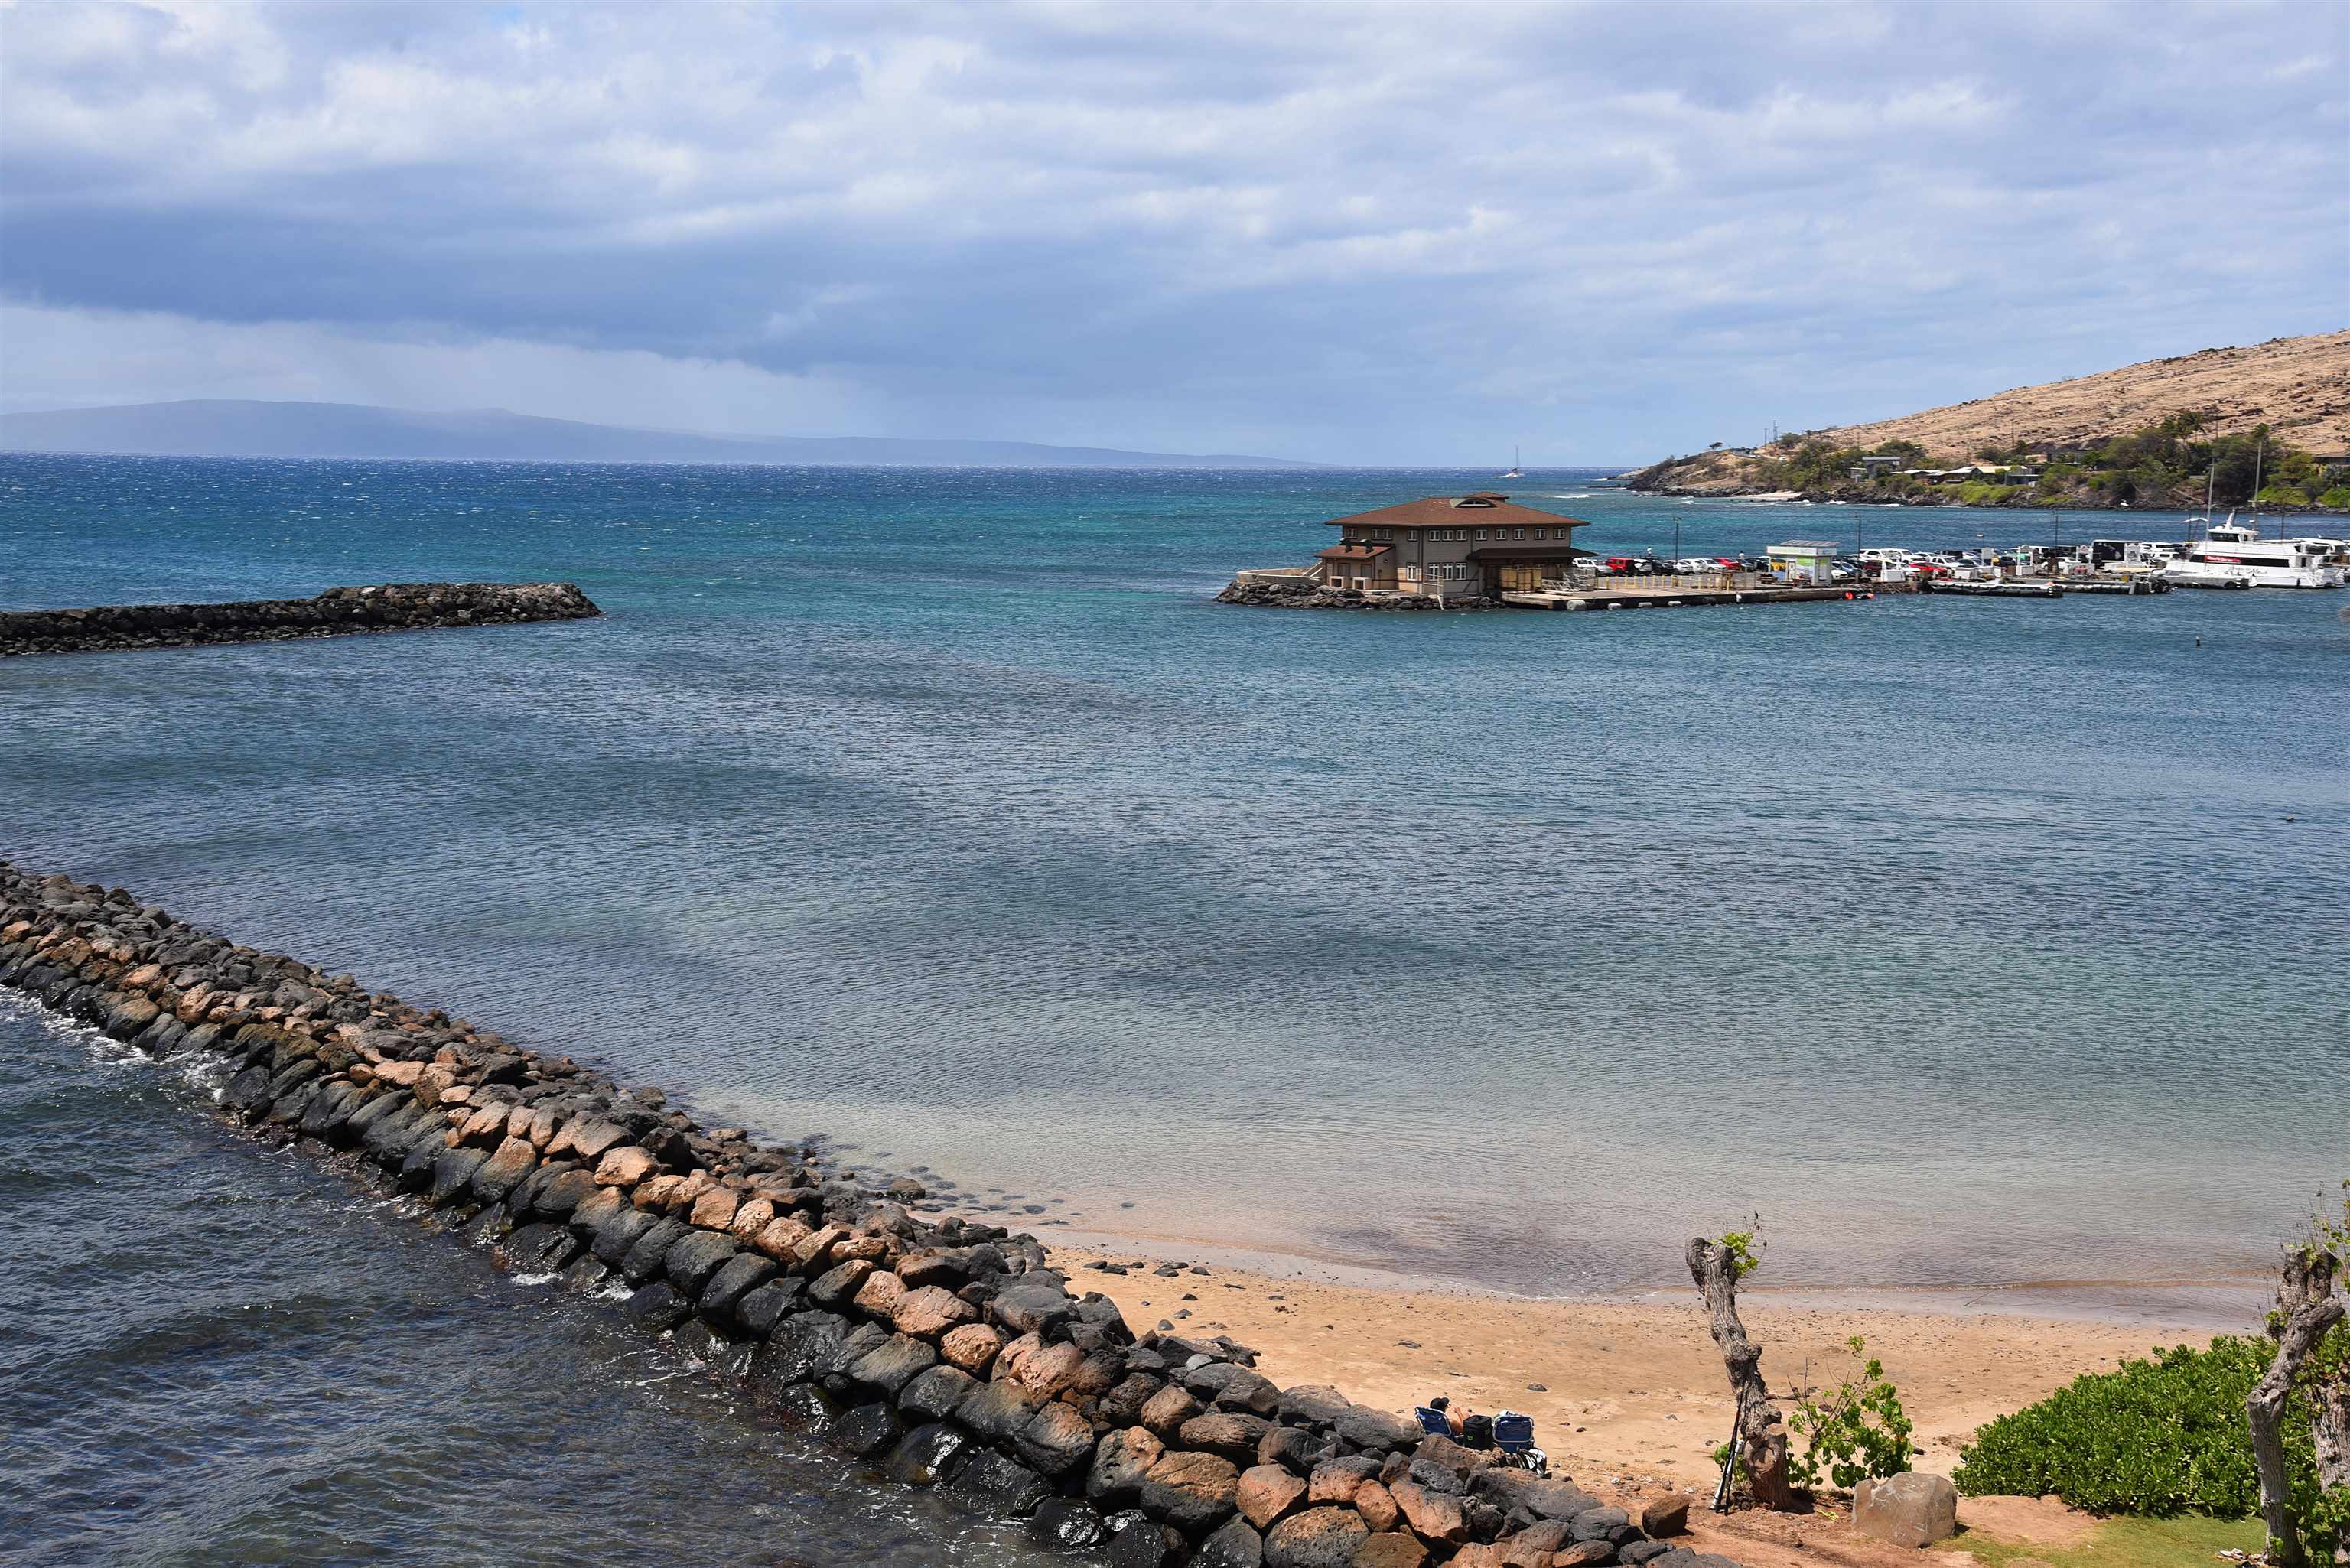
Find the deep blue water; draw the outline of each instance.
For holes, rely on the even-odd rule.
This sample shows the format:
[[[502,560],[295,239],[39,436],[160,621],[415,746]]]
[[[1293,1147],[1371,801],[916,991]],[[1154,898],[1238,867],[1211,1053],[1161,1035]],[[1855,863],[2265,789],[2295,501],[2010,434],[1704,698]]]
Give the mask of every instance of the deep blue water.
[[[1834,1286],[2206,1277],[2261,1268],[2316,1188],[2350,1173],[2350,596],[2264,592],[2024,602],[1926,598],[1597,616],[1279,614],[1211,604],[1232,568],[1308,558],[1331,515],[1485,482],[1483,475],[1340,472],[1228,474],[782,470],[90,459],[0,457],[0,607],[308,593],[332,584],[422,578],[574,579],[608,611],[583,624],[0,662],[0,854],[138,889],[181,914],[610,1066],[780,1136],[820,1130],[1084,1227],[1230,1241],[1550,1293],[1670,1283],[1681,1238],[1762,1210],[1780,1280]],[[1517,499],[1591,519],[1587,545],[1712,551],[1828,535],[1918,545],[2047,537],[2045,515],[1642,501],[1569,473],[1506,484]],[[2177,520],[2105,518],[2093,530],[2176,536]]]

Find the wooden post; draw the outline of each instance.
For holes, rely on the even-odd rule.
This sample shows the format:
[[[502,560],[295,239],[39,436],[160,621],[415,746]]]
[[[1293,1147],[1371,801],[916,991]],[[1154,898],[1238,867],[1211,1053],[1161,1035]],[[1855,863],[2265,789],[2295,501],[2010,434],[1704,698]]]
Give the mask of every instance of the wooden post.
[[[1729,1248],[1700,1237],[1690,1240],[1686,1251],[1687,1264],[1708,1308],[1711,1335],[1722,1355],[1740,1413],[1734,1440],[1742,1454],[1751,1491],[1760,1506],[1783,1511],[1794,1510],[1798,1499],[1788,1480],[1788,1437],[1780,1413],[1771,1400],[1759,1368],[1760,1352],[1748,1338],[1737,1310],[1735,1265]]]
[[[2292,1503],[2282,1435],[2283,1415],[2294,1381],[2317,1344],[2344,1315],[2344,1303],[2333,1294],[2336,1261],[2330,1250],[2314,1246],[2293,1251],[2286,1258],[2269,1330],[2279,1346],[2269,1370],[2247,1398],[2247,1413],[2261,1492],[2261,1505],[2271,1561],[2277,1568],[2307,1568]],[[2328,1420],[2327,1401],[2320,1401],[2316,1421],[2322,1426]]]

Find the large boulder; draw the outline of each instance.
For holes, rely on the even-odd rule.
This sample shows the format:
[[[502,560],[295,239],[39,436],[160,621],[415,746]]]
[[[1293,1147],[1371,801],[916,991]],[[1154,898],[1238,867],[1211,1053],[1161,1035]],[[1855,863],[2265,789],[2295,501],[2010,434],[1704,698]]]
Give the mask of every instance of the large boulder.
[[[1169,1449],[1146,1471],[1139,1491],[1139,1505],[1149,1516],[1160,1520],[1195,1538],[1213,1528],[1236,1511],[1239,1469],[1232,1461],[1212,1454]]]
[[[1217,1454],[1232,1461],[1237,1468],[1254,1465],[1258,1444],[1271,1424],[1257,1417],[1240,1413],[1219,1411],[1194,1417],[1181,1423],[1177,1434],[1180,1447]]]
[[[1048,1478],[1060,1476],[1086,1462],[1095,1449],[1094,1429],[1074,1407],[1058,1400],[1045,1404],[1014,1437],[1014,1447],[1020,1459]]]
[[[1148,1471],[1164,1454],[1164,1445],[1145,1428],[1137,1427],[1107,1434],[1098,1443],[1086,1485],[1087,1497],[1106,1507],[1118,1507],[1133,1501]]]
[[[977,1386],[973,1378],[951,1366],[935,1365],[917,1375],[899,1394],[899,1408],[910,1419],[933,1422],[950,1419]]]
[[[930,1487],[950,1479],[973,1453],[977,1446],[970,1436],[951,1426],[934,1423],[915,1428],[905,1435],[882,1466],[886,1474],[903,1484]]]
[[[1881,1480],[1863,1480],[1854,1492],[1854,1525],[1859,1532],[1905,1547],[1923,1548],[1956,1533],[1956,1492],[1949,1478],[1922,1472],[1906,1472]]]
[[[1462,1497],[1436,1490],[1409,1480],[1399,1479],[1387,1487],[1394,1501],[1415,1533],[1428,1541],[1459,1542],[1467,1539],[1468,1528]]]
[[[696,1298],[725,1264],[736,1256],[736,1248],[731,1237],[723,1232],[690,1228],[665,1252],[661,1265],[666,1276],[687,1296]]]
[[[1325,1505],[1283,1520],[1267,1532],[1264,1538],[1265,1568],[1351,1568],[1355,1552],[1371,1534],[1359,1516],[1352,1509]]]
[[[1306,1497],[1306,1482],[1281,1465],[1255,1465],[1241,1473],[1235,1499],[1240,1515],[1259,1531],[1265,1529],[1292,1510]]]
[[[1236,1517],[1228,1521],[1201,1542],[1192,1561],[1194,1568],[1262,1568],[1263,1562],[1263,1542],[1258,1531],[1243,1519]]]
[[[927,1343],[900,1334],[889,1335],[846,1368],[847,1376],[857,1385],[879,1390],[891,1397],[936,1362],[936,1352]]]
[[[775,1326],[767,1343],[754,1356],[750,1376],[754,1387],[773,1396],[791,1386],[811,1380],[846,1342],[848,1331],[846,1320],[830,1313],[805,1312],[781,1319]]]
[[[992,1451],[979,1453],[960,1471],[943,1490],[951,1501],[968,1511],[999,1518],[1021,1518],[1034,1511],[1054,1490],[1044,1478],[1012,1459]]]
[[[730,1259],[712,1275],[698,1297],[698,1309],[704,1317],[722,1324],[734,1318],[742,1300],[774,1276],[777,1269],[772,1261],[755,1253],[743,1252]]]

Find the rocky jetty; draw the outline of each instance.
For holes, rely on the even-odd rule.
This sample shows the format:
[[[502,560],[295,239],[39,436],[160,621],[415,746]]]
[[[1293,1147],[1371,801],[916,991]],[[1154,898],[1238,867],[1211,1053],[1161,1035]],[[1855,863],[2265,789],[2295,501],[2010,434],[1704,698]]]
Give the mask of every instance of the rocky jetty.
[[[1270,581],[1244,576],[1236,578],[1216,596],[1216,602],[1253,607],[1311,609],[1356,609],[1425,611],[1501,608],[1500,601],[1482,597],[1458,597],[1446,601],[1421,595],[1383,595],[1376,597],[1350,590],[1328,588],[1311,582]]]
[[[1099,1293],[1074,1293],[1034,1236],[913,1210],[927,1195],[910,1180],[879,1188],[827,1170],[804,1148],[757,1143],[740,1128],[706,1129],[653,1089],[624,1090],[600,1072],[303,964],[192,927],[123,891],[35,876],[0,860],[0,981],[151,1056],[210,1063],[219,1107],[257,1135],[419,1201],[418,1212],[493,1249],[504,1264],[598,1290],[625,1285],[624,1314],[756,1403],[790,1410],[899,1483],[938,1488],[969,1511],[1026,1520],[1035,1540],[1130,1568],[1735,1568],[1662,1540],[1565,1478],[1539,1480],[1325,1386],[1281,1387],[1232,1339],[1131,1334],[1117,1303]]]
[[[325,637],[375,632],[593,618],[602,612],[573,584],[422,583],[332,587],[310,598],[185,604],[128,605],[0,612],[0,656],[160,648]]]

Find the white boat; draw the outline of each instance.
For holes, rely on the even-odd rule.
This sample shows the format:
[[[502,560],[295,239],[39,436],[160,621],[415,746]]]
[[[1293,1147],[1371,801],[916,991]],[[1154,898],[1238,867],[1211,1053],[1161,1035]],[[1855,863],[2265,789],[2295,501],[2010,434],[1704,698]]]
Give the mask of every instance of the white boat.
[[[2264,540],[2256,526],[2236,523],[2232,514],[2225,524],[2207,524],[2202,537],[2189,543],[2163,566],[2163,572],[2175,585],[2197,587],[2232,586],[2239,578],[2245,586],[2320,589],[2342,587],[2345,580],[2343,567],[2333,561],[2333,541],[2309,538]]]
[[[1493,477],[1497,479],[1505,479],[1512,480],[1523,478],[1523,472],[1521,472],[1518,448],[1513,446],[1513,462],[1509,470]]]

